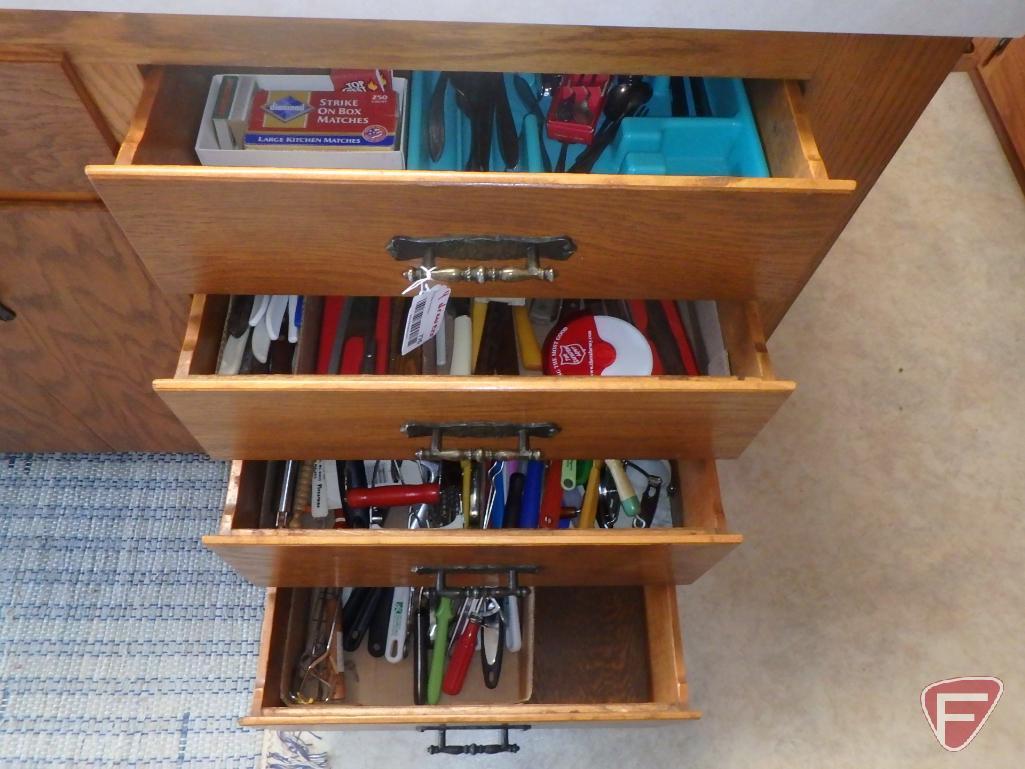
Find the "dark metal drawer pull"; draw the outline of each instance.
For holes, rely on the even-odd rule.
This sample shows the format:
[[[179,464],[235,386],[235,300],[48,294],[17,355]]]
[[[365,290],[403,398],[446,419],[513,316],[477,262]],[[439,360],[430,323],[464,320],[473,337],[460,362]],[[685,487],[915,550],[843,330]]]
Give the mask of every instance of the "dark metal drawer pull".
[[[418,726],[416,731],[423,732],[434,731],[438,732],[437,744],[426,747],[428,754],[433,755],[441,754],[454,755],[488,755],[508,752],[515,753],[519,751],[519,745],[509,742],[509,730],[527,731],[532,727],[528,725],[467,725],[463,726]],[[479,744],[473,743],[462,745],[447,745],[447,731],[471,731],[480,730],[499,731],[501,735],[501,742],[492,744]]]
[[[460,460],[482,461],[489,460],[538,460],[542,457],[540,450],[529,448],[530,437],[552,437],[560,431],[559,426],[550,422],[528,423],[473,422],[432,423],[409,422],[403,425],[401,429],[410,438],[431,436],[430,448],[417,450],[416,455],[417,459],[429,461]],[[443,449],[441,444],[445,434],[453,437],[492,438],[517,437],[519,446],[513,450],[473,449]]]
[[[414,281],[429,278],[443,282],[512,282],[528,280],[554,281],[556,269],[541,267],[541,259],[565,261],[575,252],[576,246],[568,236],[546,237],[539,238],[502,236],[474,236],[431,238],[416,238],[396,236],[389,243],[387,249],[397,261],[420,259],[422,264],[403,273],[407,280]],[[468,261],[489,261],[525,259],[525,267],[495,267],[480,265],[469,267],[437,267],[438,259],[452,259]]]
[[[467,565],[442,567],[422,566],[413,567],[412,572],[417,574],[435,575],[435,587],[426,589],[430,595],[455,599],[488,597],[498,599],[514,596],[524,598],[529,594],[530,589],[519,585],[519,574],[533,574],[539,572],[539,567],[534,565],[496,566],[486,565],[478,566]],[[448,586],[447,579],[448,574],[508,575],[508,584],[504,586],[481,586],[458,588]]]

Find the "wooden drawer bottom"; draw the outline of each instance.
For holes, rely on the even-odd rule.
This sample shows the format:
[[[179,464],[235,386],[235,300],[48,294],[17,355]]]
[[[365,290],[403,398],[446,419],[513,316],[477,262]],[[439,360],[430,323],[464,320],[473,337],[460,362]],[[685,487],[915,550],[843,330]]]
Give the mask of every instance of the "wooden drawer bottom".
[[[359,701],[291,707],[283,703],[281,680],[294,662],[295,644],[288,644],[291,603],[299,591],[281,588],[268,590],[257,678],[251,714],[241,720],[242,725],[273,729],[318,730],[367,724],[487,725],[603,721],[662,721],[700,718],[700,712],[689,709],[682,643],[674,586],[666,585],[640,587],[588,588],[537,588],[532,615],[523,621],[524,648],[512,670],[519,679],[499,685],[507,701],[480,701],[444,696],[437,706],[414,706],[412,674],[404,679],[390,671],[377,671],[378,687],[373,691],[357,690]],[[379,666],[391,666],[384,659],[373,661]],[[471,667],[470,676],[479,675],[479,668]]]

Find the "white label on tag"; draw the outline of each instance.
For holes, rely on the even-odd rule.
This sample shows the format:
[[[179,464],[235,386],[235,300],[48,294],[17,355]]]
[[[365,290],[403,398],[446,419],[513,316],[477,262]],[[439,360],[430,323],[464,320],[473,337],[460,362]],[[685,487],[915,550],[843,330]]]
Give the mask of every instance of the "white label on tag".
[[[343,504],[338,473],[338,465],[336,461],[332,460],[320,460],[324,463],[325,489],[327,508],[330,510],[342,509]]]
[[[316,460],[314,467],[311,498],[311,513],[314,518],[325,518],[328,514],[328,510],[325,485],[325,460]]]
[[[447,286],[435,285],[413,297],[407,319],[400,353],[404,355],[422,345],[435,336],[444,320],[444,313],[451,291]]]

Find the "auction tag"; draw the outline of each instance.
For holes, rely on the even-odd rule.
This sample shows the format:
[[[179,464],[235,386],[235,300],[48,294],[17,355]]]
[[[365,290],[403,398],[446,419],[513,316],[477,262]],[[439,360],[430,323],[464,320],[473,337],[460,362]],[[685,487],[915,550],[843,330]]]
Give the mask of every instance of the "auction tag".
[[[327,504],[325,482],[325,460],[316,460],[314,467],[311,498],[311,513],[314,518],[323,518],[328,515],[329,509]]]
[[[337,463],[333,460],[316,460],[314,467],[311,501],[311,513],[314,518],[326,518],[331,510],[341,509],[342,503],[337,468]]]
[[[400,354],[404,355],[424,344],[437,334],[444,320],[444,313],[452,289],[436,284],[416,295],[412,300],[406,322]]]
[[[325,491],[328,509],[333,510],[342,509],[343,503],[338,472],[338,463],[334,460],[321,460],[320,462],[324,463],[325,487]]]

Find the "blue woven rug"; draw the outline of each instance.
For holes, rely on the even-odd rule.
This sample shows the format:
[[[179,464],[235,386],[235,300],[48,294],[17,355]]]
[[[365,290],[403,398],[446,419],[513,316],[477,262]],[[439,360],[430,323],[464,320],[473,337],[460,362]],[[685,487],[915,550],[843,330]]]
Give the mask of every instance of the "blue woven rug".
[[[237,726],[236,719],[249,708],[264,593],[242,581],[199,543],[199,536],[215,531],[223,501],[228,465],[189,455],[0,455],[0,767],[254,767],[260,752],[260,735]]]

